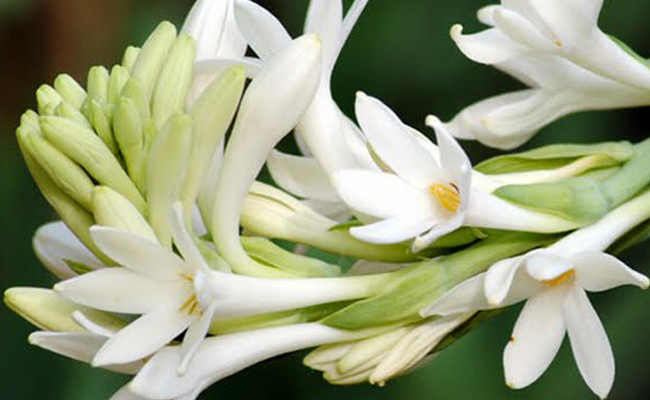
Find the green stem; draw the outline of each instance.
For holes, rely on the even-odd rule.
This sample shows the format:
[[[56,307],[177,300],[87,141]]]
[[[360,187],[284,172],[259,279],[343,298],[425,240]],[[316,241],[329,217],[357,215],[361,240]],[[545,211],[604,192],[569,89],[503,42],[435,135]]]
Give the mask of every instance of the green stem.
[[[618,206],[628,200],[639,192],[650,183],[650,140],[649,138],[635,146],[636,155],[614,175],[601,183],[602,190],[611,202],[611,208]]]

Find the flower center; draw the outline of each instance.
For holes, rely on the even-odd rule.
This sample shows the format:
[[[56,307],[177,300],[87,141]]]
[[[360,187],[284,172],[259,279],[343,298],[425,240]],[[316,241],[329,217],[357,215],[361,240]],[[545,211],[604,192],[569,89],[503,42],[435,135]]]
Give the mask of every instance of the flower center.
[[[193,295],[181,306],[179,311],[183,313],[187,313],[188,315],[192,315],[197,311],[201,312],[201,309],[199,305],[199,303],[195,295]]]
[[[439,202],[445,209],[453,213],[455,213],[459,208],[461,204],[461,199],[459,191],[456,185],[452,183],[448,185],[438,184],[434,184],[429,187],[429,191]]]
[[[553,279],[547,280],[542,280],[541,282],[550,286],[554,287],[561,284],[571,278],[575,275],[575,270],[572,269],[568,271],[557,277]]]

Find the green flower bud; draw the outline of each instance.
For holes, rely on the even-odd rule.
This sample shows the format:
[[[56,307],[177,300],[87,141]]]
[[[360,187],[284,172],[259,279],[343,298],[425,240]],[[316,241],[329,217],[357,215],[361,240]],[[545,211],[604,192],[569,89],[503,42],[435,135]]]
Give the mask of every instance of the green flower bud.
[[[159,75],[167,57],[167,55],[176,38],[176,29],[174,25],[168,22],[161,22],[158,26],[152,33],[146,41],[139,52],[137,59],[131,70],[131,75],[141,81],[143,90],[148,99],[150,98]]]
[[[55,89],[48,85],[42,85],[36,92],[36,97],[38,106],[38,110],[39,114],[44,115],[54,115],[55,110],[59,103],[63,100],[61,96]]]
[[[186,102],[186,97],[192,81],[193,75],[193,68],[195,60],[195,43],[192,38],[184,34],[180,34],[169,51],[169,55],[166,60],[161,70],[157,80],[152,99],[152,114],[155,128],[159,131],[171,116],[184,110]]]
[[[138,190],[123,170],[119,162],[106,146],[103,141],[96,136],[94,132],[83,126],[59,117],[41,117],[40,122],[43,133],[46,139],[61,151],[84,168],[89,174],[99,182],[116,190],[126,197],[142,212],[145,208],[145,202]]]
[[[21,117],[20,124],[32,130],[39,131],[40,129],[39,115],[32,110],[26,110]]]
[[[170,118],[151,146],[147,163],[147,193],[149,204],[149,220],[161,244],[171,248],[171,234],[168,215],[171,204],[179,198],[180,186],[185,175],[185,171],[188,161],[191,142],[191,136],[192,118],[185,114],[178,114]]]
[[[91,128],[90,122],[86,118],[79,110],[66,101],[62,101],[58,106],[55,111],[55,115],[75,122],[85,126],[88,128]]]
[[[338,276],[342,273],[340,267],[326,263],[320,260],[296,254],[283,249],[267,239],[255,237],[242,237],[241,239],[244,249],[254,260],[263,264],[286,272],[296,277],[331,277]]]
[[[131,100],[136,107],[140,116],[140,120],[143,126],[147,125],[151,117],[151,113],[148,98],[145,94],[142,84],[139,80],[132,77],[127,82],[123,88],[122,92],[122,96]]]
[[[23,318],[42,330],[62,332],[86,332],[83,328],[74,321],[72,314],[76,311],[80,311],[90,319],[111,330],[119,330],[126,325],[123,321],[113,315],[76,304],[64,299],[52,290],[36,288],[17,287],[8,289],[4,294],[4,301],[7,306]]]
[[[140,48],[135,46],[130,46],[125,50],[122,61],[122,66],[127,69],[128,72],[131,72],[140,52]]]
[[[94,66],[89,71],[87,81],[88,100],[94,100],[103,105],[108,102],[108,88],[110,76],[108,70],[102,66]]]
[[[157,241],[156,235],[141,213],[135,207],[132,203],[123,196],[109,187],[103,186],[96,186],[93,192],[93,214],[98,224],[121,229],[146,237],[155,242]]]
[[[143,125],[140,114],[135,103],[129,98],[123,97],[118,101],[113,122],[114,133],[115,139],[124,158],[129,175],[135,182],[140,191],[144,191],[144,183],[143,166],[144,162],[143,151],[144,140]]]
[[[118,151],[117,146],[114,139],[110,120],[112,119],[106,114],[106,108],[100,104],[97,100],[91,99],[89,103],[89,110],[92,124],[96,133],[102,140],[113,154],[117,155]]]
[[[54,82],[54,86],[57,91],[65,101],[78,110],[80,110],[87,96],[86,92],[81,85],[80,85],[70,76],[66,74],[59,74]]]
[[[130,74],[127,68],[117,65],[112,68],[109,81],[108,88],[108,103],[113,104],[117,103],[121,95],[121,93],[126,83],[130,78]]]

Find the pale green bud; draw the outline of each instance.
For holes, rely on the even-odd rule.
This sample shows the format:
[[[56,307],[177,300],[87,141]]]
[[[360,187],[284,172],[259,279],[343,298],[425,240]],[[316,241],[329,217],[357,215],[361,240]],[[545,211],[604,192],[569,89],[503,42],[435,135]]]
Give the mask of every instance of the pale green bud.
[[[122,96],[131,100],[136,107],[140,116],[140,120],[143,126],[147,125],[151,117],[151,113],[148,98],[144,92],[142,84],[139,80],[132,77],[127,82],[123,88],[122,92]]]
[[[125,322],[110,314],[73,303],[61,297],[50,289],[17,287],[8,289],[4,294],[4,301],[7,306],[23,318],[42,330],[61,332],[85,332],[85,329],[75,322],[72,315],[75,311],[80,311],[88,318],[110,330],[119,330],[125,326]]]
[[[159,75],[168,53],[176,38],[176,29],[174,25],[166,21],[161,23],[157,27],[148,38],[142,47],[134,64],[131,71],[131,75],[141,81],[143,90],[148,99],[150,98]]]
[[[118,151],[117,146],[114,139],[110,120],[111,118],[107,115],[105,106],[102,106],[98,101],[91,99],[89,103],[89,113],[94,130],[112,153],[117,155]]]
[[[26,110],[21,117],[20,124],[25,126],[32,130],[39,131],[40,129],[39,115],[32,110]]]
[[[109,81],[108,88],[108,103],[111,104],[117,103],[121,95],[121,93],[126,83],[130,78],[130,74],[127,68],[117,65],[112,68]]]
[[[193,68],[195,60],[195,43],[192,38],[184,34],[180,34],[169,51],[169,54],[161,70],[154,89],[152,100],[152,114],[155,128],[159,131],[171,116],[183,111],[186,103],[186,97],[192,81],[193,75]]]
[[[320,260],[296,254],[283,249],[276,245],[268,239],[256,237],[241,237],[243,247],[250,257],[256,261],[268,266],[284,271],[296,277],[331,277],[338,276],[342,273],[340,267],[326,263]]]
[[[54,115],[55,110],[59,103],[63,100],[61,96],[55,89],[48,85],[42,85],[36,92],[36,97],[38,106],[38,110],[39,114],[44,115]]]
[[[365,370],[372,365],[377,365],[393,347],[409,333],[414,328],[411,326],[407,326],[367,339],[360,341],[350,348],[340,359],[337,363],[337,368],[341,373],[353,375]]]
[[[99,182],[116,190],[126,197],[141,211],[145,210],[145,202],[138,190],[123,170],[119,162],[98,136],[94,132],[83,126],[59,117],[40,117],[41,128],[47,140],[70,158],[80,165],[94,178]]]
[[[132,203],[123,196],[109,187],[103,186],[96,186],[93,192],[93,212],[95,219],[99,225],[107,226],[122,229],[147,238],[157,243],[156,235],[144,217],[135,207]]]
[[[93,217],[74,200],[59,188],[33,157],[28,149],[27,139],[28,133],[23,127],[19,127],[17,131],[18,144],[29,171],[38,187],[48,202],[79,240],[103,262],[108,265],[113,263],[95,246],[93,239],[90,237],[89,229],[94,223]]]
[[[193,118],[192,145],[192,155],[188,168],[182,195],[183,203],[189,206],[194,203],[204,181],[211,163],[219,145],[222,141],[235,113],[241,97],[246,78],[244,70],[238,66],[230,69],[219,75],[197,100],[191,112]],[[186,216],[192,209],[185,209]]]
[[[83,169],[52,145],[37,132],[26,130],[20,133],[25,148],[42,169],[49,177],[55,185],[87,210],[92,210],[92,192],[94,185]]]
[[[144,164],[143,149],[144,142],[143,123],[139,112],[136,105],[130,98],[122,97],[117,104],[113,124],[115,139],[125,160],[127,169],[129,176],[133,179],[140,190],[144,191],[144,177],[142,169]]]
[[[149,220],[161,244],[171,247],[171,233],[168,214],[171,204],[179,198],[180,186],[185,175],[185,171],[188,161],[191,142],[191,136],[192,118],[185,114],[178,114],[170,118],[151,146],[147,162],[147,193],[149,204]]]
[[[122,66],[127,69],[127,71],[131,72],[140,52],[140,48],[135,46],[130,46],[125,50],[122,61]]]
[[[55,115],[75,122],[85,126],[88,128],[91,128],[90,122],[86,118],[83,113],[66,101],[62,101],[58,106],[55,111]]]
[[[75,81],[72,77],[67,74],[59,74],[54,82],[54,86],[57,91],[63,98],[67,102],[78,110],[80,110],[87,96],[86,92],[81,85]]]
[[[110,77],[108,70],[102,66],[93,66],[89,71],[87,81],[88,100],[94,100],[103,105],[107,103],[108,99],[108,88]]]

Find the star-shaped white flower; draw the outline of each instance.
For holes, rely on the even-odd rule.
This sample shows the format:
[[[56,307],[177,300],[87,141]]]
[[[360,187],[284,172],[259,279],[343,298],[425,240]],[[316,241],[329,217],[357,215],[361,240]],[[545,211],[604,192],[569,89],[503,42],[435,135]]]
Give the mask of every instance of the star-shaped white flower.
[[[183,357],[178,371],[183,372],[192,355],[206,334],[215,310],[214,305],[204,289],[209,268],[194,245],[183,224],[181,204],[177,203],[169,215],[175,243],[183,258],[146,238],[116,229],[98,226],[91,228],[91,234],[97,246],[122,267],[101,269],[57,284],[54,289],[71,301],[106,311],[129,314],[143,314],[109,339],[93,358],[93,366],[128,363],[148,356],[160,349],[186,330],[183,346]]]
[[[446,315],[475,310],[504,307],[527,299],[504,353],[504,365],[506,381],[511,388],[523,388],[537,380],[549,366],[559,349],[564,337],[568,333],[573,353],[583,378],[594,393],[604,399],[610,391],[614,377],[614,360],[611,348],[604,329],[585,292],[600,292],[624,285],[634,285],[647,290],[650,282],[647,277],[631,269],[611,255],[598,251],[571,253],[546,249],[533,251],[526,255],[504,260],[494,265],[484,274],[479,275],[456,287],[433,305],[422,311],[424,315],[440,314]]]

